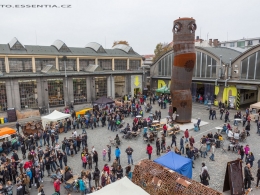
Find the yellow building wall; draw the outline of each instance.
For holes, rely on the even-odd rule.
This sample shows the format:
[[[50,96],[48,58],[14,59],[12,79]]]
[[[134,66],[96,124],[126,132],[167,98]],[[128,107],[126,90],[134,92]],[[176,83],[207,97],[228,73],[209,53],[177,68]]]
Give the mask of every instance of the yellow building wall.
[[[230,86],[225,88],[224,87],[223,94],[223,100],[224,104],[227,100],[228,103],[229,97],[229,96],[233,96],[237,97],[237,88],[234,86]]]

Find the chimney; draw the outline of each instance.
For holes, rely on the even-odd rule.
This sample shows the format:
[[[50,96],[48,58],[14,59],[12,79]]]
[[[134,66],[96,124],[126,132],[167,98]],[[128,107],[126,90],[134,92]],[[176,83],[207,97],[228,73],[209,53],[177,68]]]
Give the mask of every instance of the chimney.
[[[212,39],[209,39],[209,45],[212,46]]]
[[[214,39],[213,41],[213,45],[214,47],[218,47],[218,39]]]
[[[199,40],[199,36],[196,36],[196,40],[198,41]]]

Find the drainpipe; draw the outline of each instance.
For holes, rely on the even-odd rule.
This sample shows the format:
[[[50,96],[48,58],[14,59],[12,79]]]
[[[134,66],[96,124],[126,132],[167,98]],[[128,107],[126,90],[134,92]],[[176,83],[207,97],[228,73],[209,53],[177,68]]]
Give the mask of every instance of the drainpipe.
[[[231,63],[232,59],[230,57],[230,61],[227,73],[228,75],[227,74],[228,77],[225,81],[225,89],[227,86],[227,81],[231,79]]]
[[[111,93],[111,97],[113,100],[112,93],[112,75],[111,73],[110,79],[110,83],[111,87],[110,88]]]
[[[217,82],[219,79],[218,77],[215,81],[215,86],[217,86]]]

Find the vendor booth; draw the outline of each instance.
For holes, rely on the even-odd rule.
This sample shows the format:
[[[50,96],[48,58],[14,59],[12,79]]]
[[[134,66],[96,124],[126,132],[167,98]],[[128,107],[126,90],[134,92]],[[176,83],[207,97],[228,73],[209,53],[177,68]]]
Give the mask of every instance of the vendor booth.
[[[95,104],[104,104],[102,105],[106,104],[110,104],[115,103],[115,101],[111,99],[104,96],[102,97],[101,97],[97,100],[92,103]]]
[[[252,104],[250,106],[250,110],[252,110],[251,114],[250,115],[251,121],[255,121],[258,120],[259,115],[258,111],[260,110],[260,102],[256,102],[258,103]]]
[[[42,121],[42,124],[44,130],[46,126],[46,124],[47,124],[51,122],[52,121],[56,121],[61,120],[67,118],[68,118],[72,115],[69,114],[65,114],[56,110],[55,109],[52,113],[46,116],[41,117]]]
[[[2,127],[4,128],[0,128],[0,136],[11,135],[16,133],[16,130],[8,127]]]
[[[170,92],[169,88],[166,86],[164,86],[158,89],[156,89],[156,92],[159,93],[165,93],[169,94]]]
[[[140,187],[136,185],[126,177],[125,177],[121,179],[108,185],[107,185],[101,189],[91,194],[96,195],[133,195],[133,194],[140,195],[149,195],[149,193],[148,193]]]
[[[76,116],[78,117],[78,115],[83,116],[88,112],[92,110],[94,108],[86,108],[84,109],[83,109],[79,111],[76,112]]]
[[[192,177],[192,160],[188,158],[186,158],[182,156],[170,151],[164,155],[154,160],[154,162],[155,162],[176,172],[191,179]]]

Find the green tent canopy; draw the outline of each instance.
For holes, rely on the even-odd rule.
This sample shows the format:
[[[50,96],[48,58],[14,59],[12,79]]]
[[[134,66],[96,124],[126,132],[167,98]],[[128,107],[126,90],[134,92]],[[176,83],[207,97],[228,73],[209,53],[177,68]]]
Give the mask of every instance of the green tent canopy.
[[[170,91],[169,89],[166,85],[158,89],[156,89],[156,92],[161,93],[168,93],[169,95]]]

